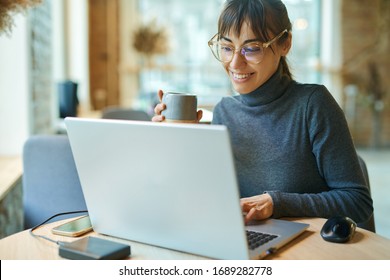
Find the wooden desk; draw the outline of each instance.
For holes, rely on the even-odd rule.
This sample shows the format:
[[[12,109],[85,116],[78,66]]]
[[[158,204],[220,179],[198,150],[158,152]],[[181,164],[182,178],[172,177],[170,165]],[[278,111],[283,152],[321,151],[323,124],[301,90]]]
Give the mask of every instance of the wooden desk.
[[[300,236],[282,248],[274,254],[269,256],[267,259],[321,260],[328,259],[332,260],[341,259],[362,259],[360,260],[375,259],[390,260],[390,240],[368,231],[358,228],[352,242],[341,244],[327,242],[322,239],[319,233],[322,226],[325,222],[325,219],[315,218],[313,219],[289,219],[310,224],[309,229]],[[0,260],[13,259],[61,259],[58,255],[58,245],[40,238],[35,238],[26,230],[0,240]],[[157,247],[131,241],[121,240],[105,236],[103,238],[115,240],[130,244],[132,253],[131,259],[150,259],[159,260],[166,259],[170,260],[191,259],[204,259],[202,257]],[[50,233],[51,228],[64,221],[49,224],[34,231],[38,234],[42,234],[56,240],[69,241],[75,240],[75,238],[57,236]],[[91,233],[93,236],[97,233]]]

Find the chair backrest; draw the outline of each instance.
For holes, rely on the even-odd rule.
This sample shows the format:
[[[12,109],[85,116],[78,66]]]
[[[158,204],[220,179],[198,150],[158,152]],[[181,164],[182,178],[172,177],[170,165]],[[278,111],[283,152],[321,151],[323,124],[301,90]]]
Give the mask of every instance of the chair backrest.
[[[83,210],[87,210],[69,141],[67,135],[39,135],[31,136],[25,143],[23,153],[23,192],[24,228],[30,228],[42,222],[53,215],[64,212]]]
[[[106,107],[102,112],[102,118],[105,119],[111,119],[130,120],[149,121],[152,119],[151,118],[145,111],[128,108],[114,107]]]
[[[366,221],[362,223],[358,223],[357,226],[373,232],[375,233],[376,232],[374,216],[374,213],[372,213],[371,217]],[[358,154],[359,162],[360,166],[363,172],[364,176],[365,177],[368,189],[371,196],[370,182],[367,167],[365,162],[361,156],[359,155]]]

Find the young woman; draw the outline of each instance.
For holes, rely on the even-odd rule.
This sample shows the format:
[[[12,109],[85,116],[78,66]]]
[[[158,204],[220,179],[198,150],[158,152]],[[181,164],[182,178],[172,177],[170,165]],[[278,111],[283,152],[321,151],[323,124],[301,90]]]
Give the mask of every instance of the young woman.
[[[372,214],[373,206],[344,114],[325,86],[312,84],[300,84],[293,79],[286,61],[286,57],[292,45],[291,25],[285,5],[280,0],[227,0],[218,22],[218,32],[208,43],[214,55],[222,64],[231,81],[233,88],[239,95],[223,98],[213,110],[213,124],[221,124],[228,127],[231,137],[241,195],[241,204],[246,216],[246,220],[297,216],[298,217],[320,217],[327,218],[338,215],[348,216],[358,222],[367,221]],[[166,107],[161,103],[156,106],[153,121],[162,121],[161,111]],[[199,120],[202,112],[198,112]],[[158,93],[161,99],[162,91]]]

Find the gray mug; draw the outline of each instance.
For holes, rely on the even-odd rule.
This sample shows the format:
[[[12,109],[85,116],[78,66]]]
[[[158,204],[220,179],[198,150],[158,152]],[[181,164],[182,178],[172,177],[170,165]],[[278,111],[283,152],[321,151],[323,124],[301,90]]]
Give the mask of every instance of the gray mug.
[[[197,96],[192,94],[171,92],[167,92],[163,94],[162,102],[166,105],[166,109],[162,111],[162,115],[165,116],[165,120],[168,122],[188,122],[190,123],[197,122]]]

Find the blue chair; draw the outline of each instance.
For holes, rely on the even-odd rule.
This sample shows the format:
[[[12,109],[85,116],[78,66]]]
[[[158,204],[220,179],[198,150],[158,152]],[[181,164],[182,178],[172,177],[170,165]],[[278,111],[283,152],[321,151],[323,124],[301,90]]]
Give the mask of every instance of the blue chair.
[[[23,193],[24,227],[25,229],[33,227],[50,217],[56,214],[66,212],[83,210],[87,209],[81,187],[69,141],[67,135],[37,135],[31,137],[25,142],[23,152]],[[57,220],[71,217],[70,215],[52,220]]]

